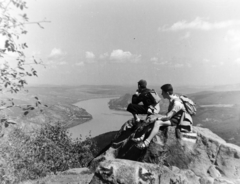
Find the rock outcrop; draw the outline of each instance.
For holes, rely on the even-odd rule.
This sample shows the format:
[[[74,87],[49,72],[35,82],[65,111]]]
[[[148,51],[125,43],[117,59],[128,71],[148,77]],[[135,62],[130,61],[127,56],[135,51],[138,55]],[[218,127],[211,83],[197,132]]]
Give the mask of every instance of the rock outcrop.
[[[199,178],[196,174],[189,170],[181,170],[176,167],[169,168],[165,166],[161,168],[157,165],[145,163],[116,159],[110,160],[104,162],[99,166],[95,172],[95,175],[89,184],[100,184],[104,183],[123,184],[140,184],[138,183],[145,184],[157,184],[162,183],[160,184],[187,183],[196,184],[200,183]]]
[[[100,155],[92,161],[91,166],[95,171],[95,174],[90,183],[93,184],[101,184],[105,183],[114,184],[139,184],[152,183],[171,184],[175,183],[182,184],[180,183],[199,184],[240,184],[240,147],[228,143],[218,136],[210,131],[210,130],[198,127],[194,127],[194,131],[198,134],[196,143],[184,140],[177,139],[175,135],[175,127],[170,127],[168,131],[168,137],[165,146],[160,146],[155,139],[153,140],[148,149],[144,153],[143,157],[145,163],[124,159],[119,159],[119,150],[117,150],[113,147],[110,147],[107,151]]]

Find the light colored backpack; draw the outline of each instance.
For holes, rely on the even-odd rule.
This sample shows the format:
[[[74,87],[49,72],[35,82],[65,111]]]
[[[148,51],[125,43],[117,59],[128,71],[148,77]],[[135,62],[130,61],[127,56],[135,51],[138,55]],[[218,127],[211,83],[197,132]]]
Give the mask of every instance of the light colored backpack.
[[[196,108],[196,104],[190,99],[187,97],[182,95],[182,96],[179,97],[183,104],[188,114],[192,116],[196,114],[197,110]]]

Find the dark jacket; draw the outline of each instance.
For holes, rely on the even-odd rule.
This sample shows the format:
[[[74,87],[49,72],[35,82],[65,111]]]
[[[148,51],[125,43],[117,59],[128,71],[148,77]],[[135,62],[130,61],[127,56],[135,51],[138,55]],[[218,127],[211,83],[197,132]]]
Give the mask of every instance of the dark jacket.
[[[132,97],[132,102],[133,104],[137,104],[141,102],[142,102],[145,107],[148,107],[150,105],[149,102],[149,98],[147,97],[147,93],[151,90],[147,88],[145,88],[141,90],[140,95],[138,95],[134,94]]]

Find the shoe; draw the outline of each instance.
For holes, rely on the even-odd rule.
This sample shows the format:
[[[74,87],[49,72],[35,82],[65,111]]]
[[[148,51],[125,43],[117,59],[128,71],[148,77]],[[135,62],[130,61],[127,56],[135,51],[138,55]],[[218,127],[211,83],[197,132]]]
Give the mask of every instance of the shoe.
[[[149,108],[148,107],[147,114],[150,115],[154,114],[153,109]]]
[[[136,119],[135,118],[135,122],[139,123],[141,120],[140,118]]]
[[[137,148],[142,150],[147,148],[149,146],[150,142],[147,138],[146,140],[141,142],[136,145]]]

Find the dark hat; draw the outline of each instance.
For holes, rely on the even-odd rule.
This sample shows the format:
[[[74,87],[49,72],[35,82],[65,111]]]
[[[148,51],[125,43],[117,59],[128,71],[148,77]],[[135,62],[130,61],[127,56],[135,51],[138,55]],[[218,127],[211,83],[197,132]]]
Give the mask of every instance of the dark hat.
[[[146,88],[147,87],[147,83],[146,80],[141,79],[138,83],[138,85],[142,88]]]

